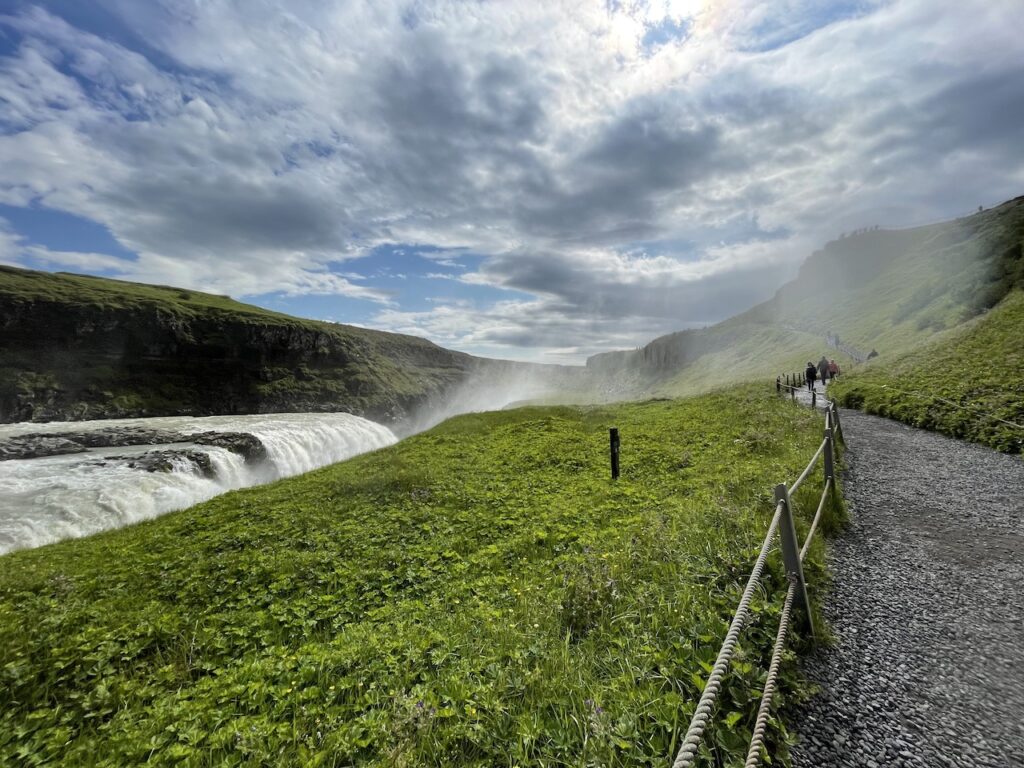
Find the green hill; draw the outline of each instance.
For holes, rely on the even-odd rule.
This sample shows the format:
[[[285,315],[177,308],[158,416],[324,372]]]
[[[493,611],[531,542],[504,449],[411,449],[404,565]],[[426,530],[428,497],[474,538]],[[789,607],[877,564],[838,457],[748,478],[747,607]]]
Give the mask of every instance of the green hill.
[[[460,765],[659,765],[671,760],[722,640],[774,509],[772,486],[795,478],[821,440],[821,416],[753,385],[695,399],[583,408],[531,408],[459,417],[386,449],[272,485],[226,494],[204,504],[124,529],[0,557],[0,763],[7,765]],[[776,551],[726,682],[710,741],[718,759],[734,761],[746,751],[786,583]],[[803,533],[822,487],[816,472],[795,497]],[[622,431],[622,478],[608,478],[608,426]],[[812,586],[822,584],[821,543],[814,543],[806,568]],[[782,675],[785,702],[802,691],[791,658]],[[785,754],[783,725],[773,718],[769,746]]]
[[[63,273],[55,274],[0,266],[0,422],[192,414],[196,415],[293,411],[347,411],[392,423],[420,413],[444,408],[467,384],[479,378],[505,379],[530,374],[556,375],[560,369],[483,359],[445,349],[421,338],[291,317],[207,293]]]
[[[1019,453],[1024,449],[1024,290],[1014,290],[992,310],[938,337],[924,347],[891,359],[880,358],[842,378],[829,388],[832,395],[844,406],[858,408],[920,427],[979,442],[1003,451]]]
[[[856,359],[825,344],[827,335],[837,336],[842,344],[865,353],[875,348],[884,359],[890,359],[937,338],[993,307],[1017,285],[1023,284],[1021,254],[1024,241],[1024,196],[987,211],[945,223],[905,230],[870,230],[833,241],[807,259],[794,280],[782,287],[772,299],[735,317],[704,329],[689,330],[658,338],[637,351],[600,354],[588,360],[588,367],[615,382],[608,388],[650,394],[678,395],[702,391],[739,379],[768,378],[785,371],[799,370],[808,359],[818,360],[825,353],[845,367]]]

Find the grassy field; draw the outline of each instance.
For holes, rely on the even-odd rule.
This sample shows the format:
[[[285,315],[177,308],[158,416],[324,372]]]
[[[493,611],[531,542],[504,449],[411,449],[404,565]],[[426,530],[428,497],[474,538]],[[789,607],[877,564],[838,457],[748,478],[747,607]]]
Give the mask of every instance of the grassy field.
[[[664,766],[676,749],[735,607],[773,510],[773,484],[794,479],[821,439],[821,416],[777,397],[767,386],[748,386],[692,399],[584,408],[551,407],[462,416],[384,450],[274,485],[242,491],[131,528],[0,557],[0,763],[7,765],[257,765]],[[774,553],[764,594],[757,599],[725,688],[704,765],[736,765],[747,743],[776,626],[782,577]],[[622,431],[622,479],[608,479],[607,427]],[[800,492],[801,527],[822,485],[817,474]],[[790,657],[784,673],[782,701],[791,702],[801,691]],[[811,583],[822,585],[821,544],[814,544],[808,572]],[[784,724],[773,720],[770,743],[784,754]]]
[[[1024,429],[1011,424],[1024,425],[1024,290],[1014,290],[992,310],[970,322],[937,338],[930,344],[892,360],[879,359],[838,380],[829,390],[841,404],[902,421],[909,424],[982,443],[1002,451],[1020,453],[1024,447]]]

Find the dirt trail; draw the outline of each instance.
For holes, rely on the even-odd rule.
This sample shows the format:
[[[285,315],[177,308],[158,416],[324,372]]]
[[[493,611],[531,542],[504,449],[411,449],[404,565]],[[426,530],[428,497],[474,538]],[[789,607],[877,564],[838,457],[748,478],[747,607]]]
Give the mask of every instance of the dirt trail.
[[[796,768],[910,766],[996,768],[1024,768],[1024,460],[854,411],[840,412],[847,445],[845,487],[852,524],[831,543],[830,564],[836,582],[823,607],[838,643],[804,660],[804,671],[822,690],[793,720],[802,743],[793,749]]]

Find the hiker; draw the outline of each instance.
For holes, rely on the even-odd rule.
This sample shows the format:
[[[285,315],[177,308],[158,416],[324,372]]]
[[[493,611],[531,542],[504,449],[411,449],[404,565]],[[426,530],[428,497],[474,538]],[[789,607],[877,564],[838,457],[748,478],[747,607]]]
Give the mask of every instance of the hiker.
[[[870,360],[874,358],[879,356],[879,353],[873,348],[869,354],[867,355],[867,359]]]
[[[829,373],[831,378],[834,379],[839,376],[840,372],[840,368],[834,359],[829,360]]]
[[[817,370],[813,362],[808,361],[805,373],[807,383],[809,390],[814,390],[814,383],[817,377]]]
[[[817,366],[818,373],[823,385],[826,385],[829,377],[829,360],[823,355]]]

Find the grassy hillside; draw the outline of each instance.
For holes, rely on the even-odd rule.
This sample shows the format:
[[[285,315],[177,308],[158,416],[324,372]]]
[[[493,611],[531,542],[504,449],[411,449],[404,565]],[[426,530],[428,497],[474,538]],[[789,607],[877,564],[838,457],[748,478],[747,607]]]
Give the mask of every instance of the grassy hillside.
[[[76,275],[47,273],[0,266],[0,421],[43,420],[157,415],[342,410],[392,422],[444,403],[469,377],[482,373],[504,376],[530,366],[484,360],[438,347],[425,339],[297,318],[201,292]]]
[[[1014,290],[993,309],[970,322],[942,335],[926,346],[890,360],[881,358],[842,378],[829,389],[841,404],[896,419],[912,425],[979,442],[1003,451],[1018,453],[1024,448],[1024,290]]]
[[[430,765],[654,766],[666,764],[675,749],[730,619],[773,510],[772,486],[796,476],[820,440],[820,416],[784,401],[761,385],[695,399],[585,408],[535,408],[460,417],[384,450],[277,484],[234,493],[135,527],[0,557],[0,763],[22,765]],[[746,746],[779,609],[758,598],[725,689],[705,765],[734,763]],[[607,427],[622,430],[622,479],[608,479]],[[815,475],[797,500],[805,514],[822,486]],[[766,586],[777,599],[784,583],[775,553]],[[783,676],[784,700],[791,701],[799,688],[790,663]],[[814,546],[809,572],[812,583],[821,583],[820,543]],[[777,721],[769,738],[776,746],[785,735]]]
[[[825,345],[826,334],[837,334],[842,341],[865,352],[876,348],[883,358],[892,358],[935,339],[993,307],[1016,286],[1024,286],[1024,198],[1017,198],[993,209],[946,223],[906,230],[872,230],[846,236],[825,246],[806,261],[795,279],[781,288],[773,299],[709,328],[681,332],[656,339],[640,350],[594,356],[587,366],[623,383],[617,388],[666,395],[690,394],[739,378],[769,378],[782,371],[799,370],[808,359],[818,360],[825,353],[847,369],[854,359]]]

